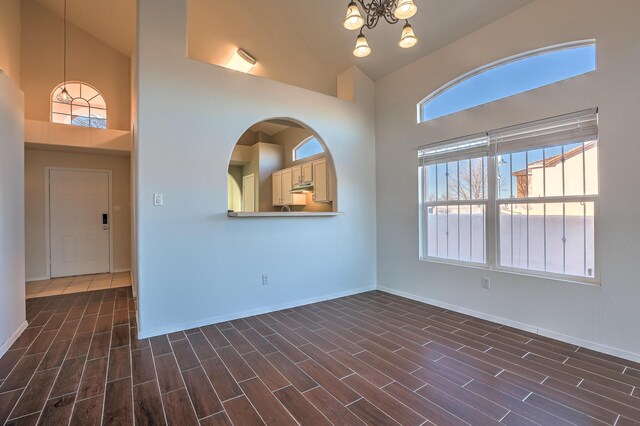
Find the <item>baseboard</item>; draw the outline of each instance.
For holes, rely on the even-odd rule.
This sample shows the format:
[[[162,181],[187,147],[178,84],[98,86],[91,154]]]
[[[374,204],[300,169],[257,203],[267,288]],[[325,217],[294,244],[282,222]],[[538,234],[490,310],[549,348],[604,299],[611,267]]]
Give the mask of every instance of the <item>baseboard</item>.
[[[24,321],[8,340],[1,345],[0,348],[0,359],[6,353],[14,342],[19,338],[23,331],[27,328],[28,324],[27,321]]]
[[[239,312],[234,314],[208,318],[203,320],[150,330],[143,330],[138,322],[138,333],[139,339],[147,338],[189,329],[204,326],[251,316],[263,314],[289,308],[297,307],[310,304],[352,295],[375,290],[375,285],[361,288],[350,290],[313,298],[302,299],[284,304],[274,305],[246,311]]]
[[[621,358],[636,362],[640,362],[640,354],[604,345],[594,342],[577,338],[527,324],[492,315],[450,304],[398,290],[378,285],[377,289],[381,291],[432,305],[471,316],[505,325],[518,329],[578,346]]]
[[[42,277],[28,277],[24,280],[27,282],[38,281],[49,280],[50,278],[51,277],[44,276]]]
[[[122,269],[113,269],[111,273],[116,273],[129,272],[132,270],[129,268],[124,268]]]

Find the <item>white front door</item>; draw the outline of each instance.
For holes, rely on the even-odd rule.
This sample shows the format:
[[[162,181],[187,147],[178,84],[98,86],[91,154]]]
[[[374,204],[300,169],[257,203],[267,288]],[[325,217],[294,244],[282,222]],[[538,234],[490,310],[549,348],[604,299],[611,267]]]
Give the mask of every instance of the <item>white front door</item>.
[[[243,177],[242,200],[242,212],[255,212],[255,182],[254,173]]]
[[[109,216],[109,172],[76,171],[68,170],[49,170],[49,208],[50,232],[51,277],[57,277],[110,272],[110,245],[109,230],[111,218]]]

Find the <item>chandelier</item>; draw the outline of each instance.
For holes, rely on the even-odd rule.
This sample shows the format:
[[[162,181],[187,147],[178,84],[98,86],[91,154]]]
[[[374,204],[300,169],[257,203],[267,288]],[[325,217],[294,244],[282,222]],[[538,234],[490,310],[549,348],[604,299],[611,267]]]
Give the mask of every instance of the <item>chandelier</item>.
[[[346,29],[351,30],[360,30],[353,53],[357,57],[366,57],[371,53],[371,49],[363,32],[364,27],[372,29],[383,19],[390,24],[395,24],[402,20],[405,20],[400,40],[398,45],[403,48],[409,48],[414,46],[418,41],[408,20],[416,14],[417,8],[413,0],[356,0],[351,0],[348,6],[345,20],[343,24]]]

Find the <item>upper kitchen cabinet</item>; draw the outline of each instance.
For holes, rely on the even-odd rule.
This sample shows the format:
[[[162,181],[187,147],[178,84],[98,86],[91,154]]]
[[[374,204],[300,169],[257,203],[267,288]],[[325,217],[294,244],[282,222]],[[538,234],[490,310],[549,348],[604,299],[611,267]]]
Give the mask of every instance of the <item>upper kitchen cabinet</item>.
[[[237,203],[238,198],[255,200],[254,213],[294,212],[328,213],[337,211],[336,200],[337,189],[335,172],[331,155],[324,141],[316,134],[306,127],[295,121],[286,119],[274,119],[255,124],[242,134],[236,144],[229,164],[228,175],[230,191],[228,205],[228,212],[247,213],[243,210],[246,203]],[[252,174],[253,185],[243,185],[243,181]],[[251,194],[237,194],[239,187],[241,191],[251,191]]]

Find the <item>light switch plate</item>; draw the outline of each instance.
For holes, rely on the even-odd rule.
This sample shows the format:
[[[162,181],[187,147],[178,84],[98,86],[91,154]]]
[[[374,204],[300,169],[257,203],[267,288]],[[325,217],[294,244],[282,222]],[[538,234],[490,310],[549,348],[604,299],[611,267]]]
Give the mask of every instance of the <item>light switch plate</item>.
[[[154,206],[162,206],[163,204],[163,194],[158,194],[154,193]]]

